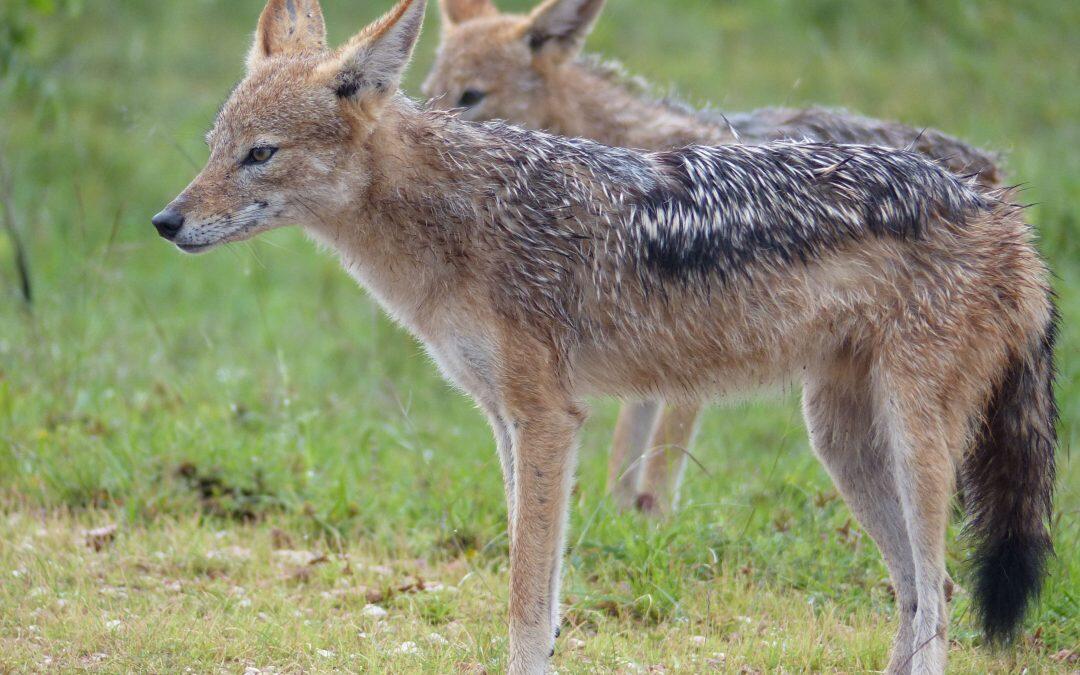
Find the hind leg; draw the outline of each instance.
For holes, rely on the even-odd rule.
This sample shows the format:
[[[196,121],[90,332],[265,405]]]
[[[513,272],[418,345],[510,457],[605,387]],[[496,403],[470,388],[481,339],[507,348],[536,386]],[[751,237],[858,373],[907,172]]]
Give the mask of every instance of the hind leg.
[[[916,591],[916,611],[912,621],[911,672],[916,674],[944,672],[947,650],[948,611],[945,596],[945,585],[948,578],[945,568],[945,537],[955,470],[952,457],[960,451],[964,437],[964,430],[951,423],[949,413],[943,402],[949,400],[941,388],[929,384],[925,376],[917,377],[886,371],[877,378],[876,397],[880,417],[894,461],[893,467],[907,528],[914,567]]]
[[[635,507],[644,513],[652,515],[665,515],[677,509],[679,489],[688,459],[688,451],[697,427],[697,421],[701,408],[700,404],[666,404],[656,423],[644,454],[636,491]]]
[[[895,591],[899,617],[899,627],[893,646],[887,673],[909,673],[913,638],[912,627],[916,612],[917,593],[915,569],[901,500],[894,477],[893,460],[888,447],[874,430],[872,422],[874,418],[867,368],[848,362],[837,363],[808,375],[805,385],[803,407],[812,445],[853,514],[877,545],[889,571]]]

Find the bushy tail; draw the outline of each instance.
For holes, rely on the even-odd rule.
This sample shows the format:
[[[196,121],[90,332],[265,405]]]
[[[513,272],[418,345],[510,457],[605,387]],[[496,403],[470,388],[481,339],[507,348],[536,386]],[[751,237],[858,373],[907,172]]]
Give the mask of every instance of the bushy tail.
[[[1040,334],[1032,336],[1024,353],[1016,353],[988,405],[984,428],[962,467],[964,501],[970,520],[967,529],[975,547],[972,591],[976,611],[987,639],[997,643],[1007,642],[1017,633],[1028,604],[1038,596],[1052,546],[1048,528],[1052,509],[1055,462],[1057,408],[1053,391],[1054,370],[1053,356],[1057,323],[1056,310]]]

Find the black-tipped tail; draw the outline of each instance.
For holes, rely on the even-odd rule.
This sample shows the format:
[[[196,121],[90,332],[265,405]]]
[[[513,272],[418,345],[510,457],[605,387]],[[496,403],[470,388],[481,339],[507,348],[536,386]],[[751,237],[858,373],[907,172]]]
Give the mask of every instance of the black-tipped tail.
[[[970,520],[967,530],[975,546],[972,593],[985,636],[992,642],[1005,643],[1017,633],[1029,603],[1039,594],[1052,546],[1048,527],[1051,515],[1055,467],[1057,409],[1053,391],[1054,369],[1053,356],[1056,333],[1056,313],[1040,334],[1032,337],[1024,353],[1015,354],[986,411],[985,424],[962,469],[964,500]]]

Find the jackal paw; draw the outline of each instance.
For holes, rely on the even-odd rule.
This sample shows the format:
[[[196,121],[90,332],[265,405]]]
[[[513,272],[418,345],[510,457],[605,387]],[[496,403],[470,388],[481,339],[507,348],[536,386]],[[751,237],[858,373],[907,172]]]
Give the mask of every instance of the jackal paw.
[[[561,636],[561,626],[556,626],[554,630],[554,638],[557,639]],[[549,654],[549,658],[553,657],[555,653],[555,646],[554,643]]]
[[[636,496],[635,501],[635,507],[637,511],[647,515],[655,515],[658,511],[658,504],[655,496],[650,493],[641,493]]]

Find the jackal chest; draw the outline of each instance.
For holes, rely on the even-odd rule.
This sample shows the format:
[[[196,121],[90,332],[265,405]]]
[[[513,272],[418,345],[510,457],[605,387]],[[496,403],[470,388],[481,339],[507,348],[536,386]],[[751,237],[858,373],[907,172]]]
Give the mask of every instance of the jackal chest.
[[[491,337],[479,331],[469,330],[453,330],[447,329],[437,338],[425,341],[425,347],[447,381],[455,387],[472,396],[479,402],[486,405],[496,405],[498,398],[497,372],[498,354]]]

